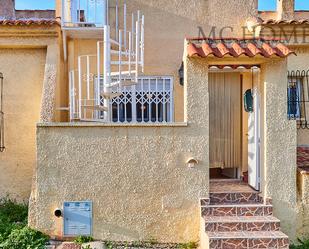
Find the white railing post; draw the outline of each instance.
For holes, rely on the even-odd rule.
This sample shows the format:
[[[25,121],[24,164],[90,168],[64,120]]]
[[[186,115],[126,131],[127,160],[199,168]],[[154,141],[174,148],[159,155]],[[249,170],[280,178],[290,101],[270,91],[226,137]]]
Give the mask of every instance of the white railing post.
[[[145,41],[144,34],[144,29],[145,19],[143,14],[141,24],[141,46],[140,44],[141,48],[141,63],[142,71],[144,74],[144,39]]]
[[[126,0],[124,3],[124,43],[123,41],[124,46],[124,50],[128,49],[127,48],[127,38],[126,40],[127,34],[127,9]]]
[[[119,64],[118,68],[119,72],[118,71],[119,75],[119,87],[121,92],[123,88],[122,76],[121,78],[122,70],[122,32],[123,31],[119,30],[119,51],[118,60]]]
[[[106,93],[110,90],[108,89],[111,83],[111,79],[110,60],[111,59],[110,55],[111,51],[110,34],[110,27],[107,25],[105,25],[104,28],[104,73],[104,93]],[[109,104],[109,100],[106,98],[104,98],[104,106],[108,108],[108,110],[104,115],[106,122],[109,122],[110,120],[110,112],[111,112]]]
[[[78,69],[79,79],[78,96],[79,96],[78,101],[78,108],[79,118],[81,121],[82,117],[82,77],[81,62],[81,58],[79,55],[78,60]]]

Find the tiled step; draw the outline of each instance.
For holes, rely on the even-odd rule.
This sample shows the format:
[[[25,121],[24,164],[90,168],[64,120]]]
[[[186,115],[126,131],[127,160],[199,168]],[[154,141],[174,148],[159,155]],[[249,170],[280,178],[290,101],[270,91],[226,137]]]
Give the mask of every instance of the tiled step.
[[[272,216],[233,216],[208,216],[204,218],[205,220],[205,232],[226,232],[249,231],[280,231],[280,220]]]
[[[201,207],[201,211],[202,217],[211,216],[271,216],[273,213],[273,209],[272,205],[256,204],[248,204],[244,205],[240,204],[236,204],[234,205],[213,205],[203,206]]]
[[[289,249],[289,241],[287,236],[283,233],[279,231],[275,231],[271,232],[267,231],[268,232],[209,232],[207,233],[209,240],[209,248],[212,249],[253,249],[257,248],[262,249]]]
[[[210,204],[218,204],[222,205],[229,204],[250,204],[263,202],[258,192],[254,192],[232,193],[216,192],[214,193],[210,193],[209,197],[210,201]]]

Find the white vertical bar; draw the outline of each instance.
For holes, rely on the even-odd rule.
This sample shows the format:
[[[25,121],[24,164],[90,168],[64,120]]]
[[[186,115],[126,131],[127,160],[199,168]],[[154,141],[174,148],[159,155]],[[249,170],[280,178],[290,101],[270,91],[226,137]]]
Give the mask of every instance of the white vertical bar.
[[[167,121],[166,116],[166,99],[165,95],[166,91],[166,80],[164,77],[163,82],[163,87],[162,85],[163,90],[162,92],[163,100],[162,98],[163,104],[162,103],[163,110],[163,118],[162,122],[166,122]]]
[[[97,24],[97,0],[95,0],[94,7],[94,22],[96,26]],[[103,7],[104,5],[104,0],[103,2]]]
[[[87,98],[89,101],[90,97],[90,57],[88,56],[86,57],[87,61],[86,60],[87,66],[86,64],[87,68],[86,74],[87,76]]]
[[[135,57],[136,63],[135,67],[136,71],[136,79],[138,78],[139,72],[139,54],[140,32],[140,28],[139,21],[136,21],[136,41],[134,42],[136,42],[135,46],[136,44],[135,51],[136,49],[135,53]]]
[[[79,86],[78,90],[79,98],[78,103],[79,101],[79,118],[82,119],[82,80],[81,63],[81,58],[79,55],[78,60],[78,66],[79,82]]]
[[[145,44],[144,39],[145,41],[144,34],[144,25],[145,19],[143,14],[142,18],[141,27],[141,64],[143,74],[144,72],[144,42]]]
[[[144,105],[145,107],[144,103],[145,104],[143,100],[144,98],[144,86],[143,82],[144,83],[142,79],[141,80],[141,106],[142,118],[142,122],[145,122],[144,117]]]
[[[131,66],[132,50],[132,34],[133,33],[129,32],[129,52],[128,50],[129,58],[128,56],[129,63],[128,68],[129,74],[130,79],[131,77]]]
[[[119,4],[118,0],[116,0],[116,5],[115,9],[116,13],[116,27],[115,31],[116,33],[116,41],[119,41],[119,36],[118,38],[119,32],[119,17],[118,2]]]
[[[156,98],[156,103],[155,102],[156,108],[156,122],[160,121],[159,120],[158,113],[158,103],[157,102],[158,102]],[[155,91],[156,95],[158,95],[158,78],[156,78],[156,82],[155,87],[156,90]],[[156,97],[157,99],[157,96]]]
[[[97,45],[97,79],[99,88],[98,89],[98,98],[100,95],[100,91],[101,91],[100,87],[101,77],[100,68],[101,64],[100,63],[101,57],[100,52],[101,54],[100,43],[98,40]]]
[[[137,121],[136,103],[136,86],[134,85],[135,86],[131,86],[132,96],[132,123],[136,123]]]
[[[135,42],[134,40],[135,36],[135,20],[134,13],[132,13],[132,25],[131,23],[132,27],[131,26],[132,32],[131,30],[132,33],[132,44],[136,43]],[[133,48],[132,55],[134,53],[134,49]]]
[[[150,99],[149,101],[148,99],[149,105],[149,120],[151,123],[152,110],[151,106],[152,102],[152,99]],[[151,80],[152,79],[148,78],[148,85],[149,93],[152,94],[151,91]],[[144,78],[143,81],[146,81]]]
[[[120,91],[121,91],[123,86],[121,85],[123,84],[122,81],[122,74],[121,76],[122,72],[122,32],[123,31],[119,30],[119,53],[118,57],[119,61],[119,67],[118,65],[119,73]]]
[[[108,87],[110,84],[110,45],[111,47],[110,40],[110,27],[107,25],[105,25],[104,28],[104,92],[108,92]],[[110,116],[109,113],[111,112],[111,108],[110,108],[108,99],[106,98],[104,98],[104,106],[109,108],[108,112],[105,113],[104,116],[107,122],[111,121],[110,120]]]
[[[79,14],[77,22],[79,23],[81,20],[81,7],[80,0],[79,1],[79,7],[78,12]]]
[[[69,98],[70,114],[70,121],[72,121],[73,113],[74,112],[73,109],[73,88],[72,84],[73,86],[72,79],[72,71],[70,71],[69,76]]]
[[[105,24],[103,25],[109,25],[109,0],[104,0],[105,6],[104,10],[106,11]]]
[[[174,120],[174,99],[173,84],[173,80],[174,79],[170,78],[170,118],[169,122],[171,122],[171,124]]]
[[[87,10],[86,16],[84,12],[85,19],[85,22],[89,22],[89,0],[87,0],[86,6]]]
[[[127,38],[126,40],[127,36],[127,9],[126,0],[124,3],[124,48],[126,51],[127,47]]]
[[[62,15],[61,19],[61,23],[62,27],[63,27],[66,20],[66,17],[64,13],[68,12],[66,10],[67,7],[65,3],[65,0],[62,0],[62,7],[61,14],[62,12],[61,16]]]

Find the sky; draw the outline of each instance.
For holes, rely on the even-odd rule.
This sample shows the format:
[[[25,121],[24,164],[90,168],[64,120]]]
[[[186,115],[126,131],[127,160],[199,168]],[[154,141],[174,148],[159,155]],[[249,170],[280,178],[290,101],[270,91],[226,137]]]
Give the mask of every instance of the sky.
[[[15,0],[16,9],[55,9],[55,0]]]
[[[16,9],[54,9],[55,7],[55,0],[16,0]],[[277,0],[259,0],[259,10],[275,10],[276,8],[276,4]],[[309,0],[295,0],[295,9],[298,10],[309,10]]]
[[[276,4],[277,0],[259,0],[259,10],[276,10]],[[295,0],[295,9],[298,10],[309,10],[309,1],[307,0]]]

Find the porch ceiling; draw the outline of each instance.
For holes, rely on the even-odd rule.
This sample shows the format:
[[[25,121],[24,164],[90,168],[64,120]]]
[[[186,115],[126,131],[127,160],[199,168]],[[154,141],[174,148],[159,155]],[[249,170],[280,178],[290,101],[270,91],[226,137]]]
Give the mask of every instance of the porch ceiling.
[[[295,54],[295,52],[291,51],[288,47],[278,40],[251,39],[248,40],[232,38],[222,39],[218,39],[205,38],[201,39],[187,39],[187,53],[189,57],[216,58],[237,58],[241,57],[254,58],[258,57],[267,58],[279,57],[280,58],[285,58],[291,54]]]

